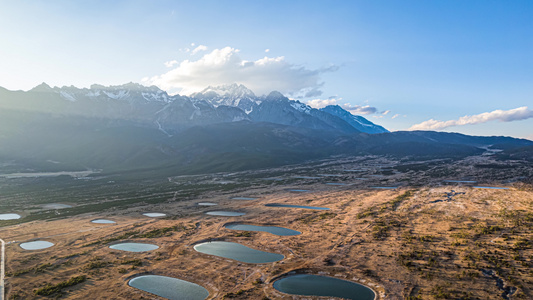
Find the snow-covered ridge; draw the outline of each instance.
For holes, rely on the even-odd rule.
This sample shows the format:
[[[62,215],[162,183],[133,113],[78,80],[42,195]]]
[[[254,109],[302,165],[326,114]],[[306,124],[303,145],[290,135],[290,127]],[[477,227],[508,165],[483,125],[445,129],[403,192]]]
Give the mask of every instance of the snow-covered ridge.
[[[311,114],[310,113],[312,109],[311,107],[298,101],[291,100],[291,106],[297,110],[301,112],[303,112],[307,114]]]
[[[73,95],[69,93],[64,91],[60,91],[60,93],[61,97],[69,101],[74,102],[76,101],[76,99]]]
[[[195,95],[203,94],[204,95],[208,94],[213,96],[224,97],[239,98],[248,97],[253,98],[251,97],[256,97],[254,93],[249,89],[244,86],[245,85],[240,84],[232,83],[234,84],[223,85],[212,87],[214,86],[209,86],[200,92],[198,93],[191,94],[191,97],[195,97]]]
[[[143,92],[141,93],[143,98],[148,101],[159,101],[167,103],[171,102],[172,100],[168,95],[166,92],[160,90],[156,92]]]
[[[172,130],[178,128],[182,129],[191,126],[209,124],[220,122],[233,122],[243,120],[249,120],[253,122],[268,122],[272,123],[330,130],[340,130],[348,133],[355,132],[377,133],[388,132],[385,128],[375,124],[360,116],[356,116],[338,106],[330,106],[317,110],[297,100],[291,100],[279,92],[274,91],[267,95],[258,97],[250,90],[241,84],[233,84],[217,86],[210,86],[200,92],[187,96],[176,95],[172,96],[155,86],[148,87],[135,83],[113,86],[93,85],[89,88],[78,88],[71,86],[56,87],[52,88],[44,83],[29,91],[33,93],[49,93],[56,94],[58,98],[71,103],[63,108],[53,108],[75,114],[105,116],[112,118],[120,118],[145,121],[149,119],[151,124],[167,134],[171,134]]]
[[[107,95],[110,98],[115,99],[115,100],[124,98],[127,96],[129,96],[129,91],[125,90],[120,90],[117,92],[113,92],[103,91],[103,93]]]

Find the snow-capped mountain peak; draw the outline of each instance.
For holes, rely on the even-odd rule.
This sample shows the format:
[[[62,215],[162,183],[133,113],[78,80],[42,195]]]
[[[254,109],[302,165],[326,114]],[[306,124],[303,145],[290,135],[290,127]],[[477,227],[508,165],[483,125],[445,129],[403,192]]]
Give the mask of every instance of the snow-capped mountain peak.
[[[224,106],[230,106],[237,107],[248,113],[252,110],[254,106],[260,102],[259,98],[249,89],[243,85],[234,83],[234,84],[215,86],[216,87],[210,86],[198,93],[191,94],[190,98],[199,101],[206,101],[215,107]]]
[[[234,98],[255,97],[255,94],[248,88],[241,84],[233,83],[234,84],[229,84],[217,86],[209,86],[200,92],[192,94],[191,97],[195,99],[195,96],[200,94],[221,97]]]

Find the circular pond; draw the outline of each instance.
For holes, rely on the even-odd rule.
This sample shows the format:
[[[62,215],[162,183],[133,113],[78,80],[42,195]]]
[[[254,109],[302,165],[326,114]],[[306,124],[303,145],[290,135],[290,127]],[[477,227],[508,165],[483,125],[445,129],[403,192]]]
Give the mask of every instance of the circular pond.
[[[115,244],[108,247],[115,250],[118,250],[132,252],[142,252],[151,251],[159,248],[160,247],[154,244],[138,243],[133,243],[127,242],[129,243],[123,243]]]
[[[233,230],[254,231],[267,232],[275,235],[282,236],[292,236],[301,234],[301,232],[286,228],[281,227],[269,226],[260,226],[244,224],[229,224],[224,226],[226,228]]]
[[[5,214],[0,214],[0,220],[10,220],[19,219],[22,217],[18,214],[12,213],[9,213]]]
[[[151,217],[164,217],[167,215],[164,213],[143,213],[144,216]]]
[[[373,290],[363,285],[348,281],[330,277],[305,274],[300,274],[286,277],[275,281],[272,286],[277,290],[287,294],[313,296],[325,296],[359,300],[373,300],[376,296]]]
[[[203,287],[197,284],[175,278],[165,276],[153,275],[144,275],[131,279],[128,283],[129,286],[154,294],[161,297],[173,300],[183,299],[192,300],[201,300],[205,299],[209,296],[209,292]]]
[[[20,247],[25,250],[36,250],[45,249],[53,246],[55,244],[47,241],[31,241],[33,242],[28,242],[22,243],[21,242]]]
[[[92,223],[101,224],[112,224],[116,223],[115,221],[104,219],[96,219],[91,221]]]
[[[222,216],[226,216],[230,217],[235,216],[241,216],[245,215],[245,213],[230,211],[209,211],[211,212],[206,212],[207,215]]]
[[[199,252],[231,259],[246,263],[268,263],[281,260],[285,257],[280,254],[272,253],[253,249],[237,243],[218,241],[214,241],[212,242],[207,242],[195,245],[194,249]]]

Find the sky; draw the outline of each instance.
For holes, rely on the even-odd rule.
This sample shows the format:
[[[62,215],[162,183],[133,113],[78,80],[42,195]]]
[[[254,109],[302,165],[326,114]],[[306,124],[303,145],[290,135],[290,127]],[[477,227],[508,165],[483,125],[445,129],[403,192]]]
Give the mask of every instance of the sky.
[[[169,93],[187,95],[211,85],[242,83],[259,95],[275,90],[314,107],[337,104],[391,130],[434,130],[479,135],[501,135],[533,139],[533,1],[452,0],[418,1],[260,1],[133,1],[72,1],[68,0],[24,1],[0,0],[0,86],[12,90],[28,90],[43,82],[56,86],[88,87],[92,84],[117,85],[132,82],[157,86]]]

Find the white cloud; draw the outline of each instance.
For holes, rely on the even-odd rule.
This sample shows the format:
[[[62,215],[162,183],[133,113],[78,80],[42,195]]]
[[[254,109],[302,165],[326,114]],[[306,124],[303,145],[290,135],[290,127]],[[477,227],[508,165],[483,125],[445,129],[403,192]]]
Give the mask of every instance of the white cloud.
[[[388,110],[381,112],[382,115],[386,115],[391,112],[390,111],[390,110]]]
[[[173,61],[168,61],[164,63],[165,66],[170,68],[171,67],[178,64],[178,61],[176,60],[171,60]]]
[[[343,99],[341,98],[335,98],[331,97],[327,99],[315,99],[307,101],[306,104],[314,108],[321,108],[325,107],[329,105],[339,105],[344,109],[351,112],[352,114],[359,115],[364,115],[373,114],[377,112],[377,108],[368,105],[362,106],[358,105],[354,105],[347,103],[340,104],[339,102]],[[388,113],[388,111],[385,113],[384,114]]]
[[[338,100],[336,99],[314,99],[306,102],[306,104],[314,108],[321,108],[325,107],[329,105],[337,105]]]
[[[197,53],[201,51],[206,51],[208,49],[207,46],[203,45],[200,45],[191,51],[191,55],[195,55]]]
[[[491,112],[487,112],[471,116],[463,116],[456,120],[440,121],[431,119],[412,126],[407,130],[438,130],[454,126],[458,126],[478,124],[497,120],[503,122],[509,122],[533,118],[533,111],[528,109],[529,108],[525,106],[505,111],[503,110],[496,110]]]
[[[271,52],[270,51],[270,49],[265,49],[265,53]]]
[[[342,107],[347,110],[355,114],[359,114],[366,115],[377,113],[377,109],[378,108],[367,105],[363,106],[356,105],[352,106],[348,104],[344,104]]]
[[[395,119],[401,115],[398,114],[396,114],[392,116],[391,119]]]
[[[199,60],[185,60],[181,62],[173,69],[163,74],[144,80],[143,83],[157,86],[170,93],[178,93],[186,95],[199,91],[210,85],[214,86],[223,84],[238,83],[245,85],[259,95],[275,90],[292,97],[315,97],[323,94],[320,89],[323,84],[320,78],[321,73],[337,71],[338,67],[334,66],[314,70],[287,62],[284,57],[266,57],[252,61],[243,60],[239,55],[239,50],[229,47],[216,49],[204,55]]]

